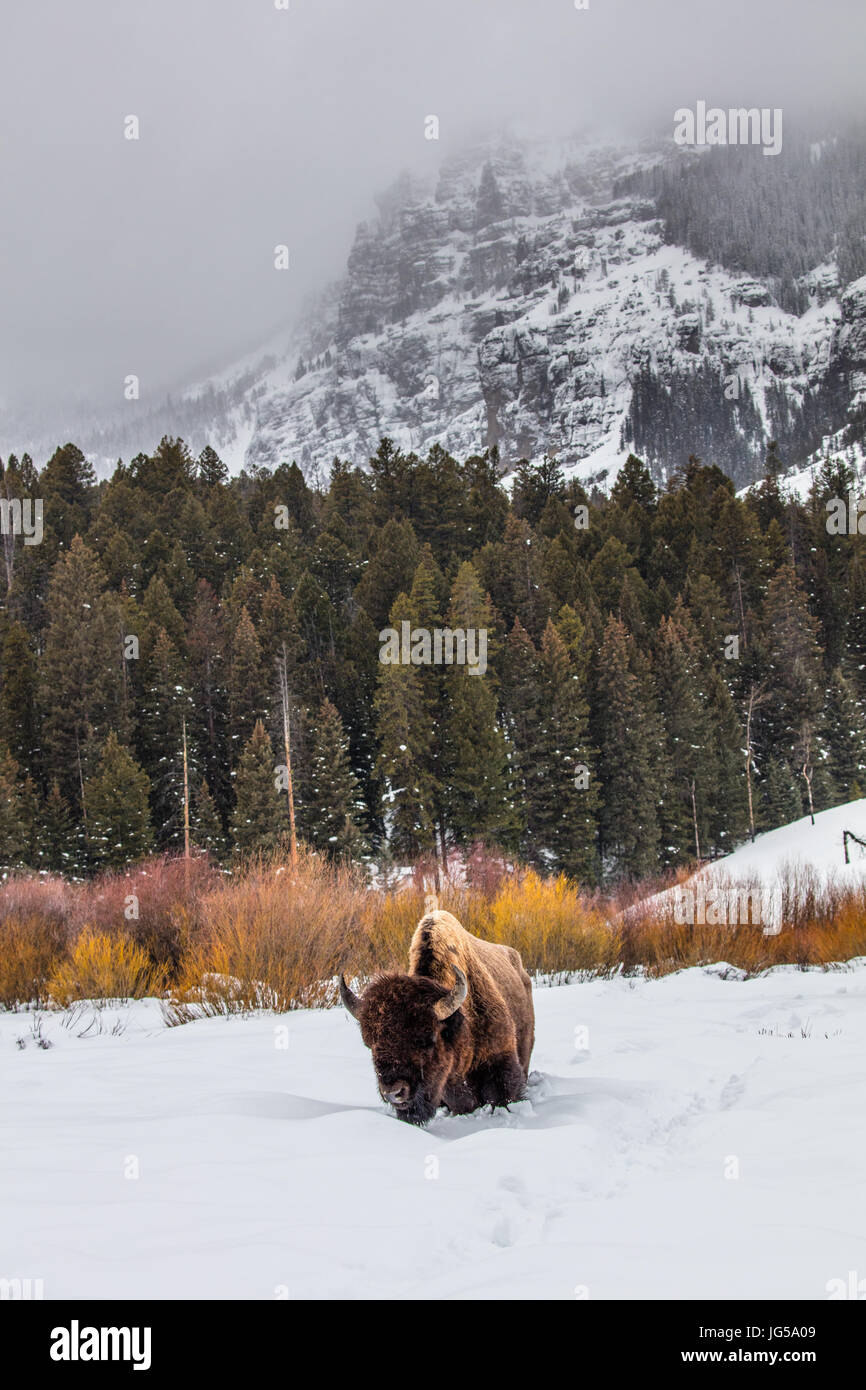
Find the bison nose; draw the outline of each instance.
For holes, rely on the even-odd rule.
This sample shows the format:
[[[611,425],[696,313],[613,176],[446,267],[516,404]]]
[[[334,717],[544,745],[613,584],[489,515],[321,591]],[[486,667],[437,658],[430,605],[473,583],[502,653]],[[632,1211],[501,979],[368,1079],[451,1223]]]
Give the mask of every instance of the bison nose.
[[[410,1096],[410,1087],[408,1083],[404,1081],[396,1084],[385,1091],[385,1096],[386,1100],[395,1105],[401,1105],[406,1103]]]

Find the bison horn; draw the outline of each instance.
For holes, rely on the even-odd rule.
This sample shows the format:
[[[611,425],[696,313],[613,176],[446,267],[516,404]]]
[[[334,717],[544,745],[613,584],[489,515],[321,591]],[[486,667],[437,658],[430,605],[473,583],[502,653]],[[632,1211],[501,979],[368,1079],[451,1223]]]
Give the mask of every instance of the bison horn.
[[[453,967],[457,982],[452,990],[443,998],[433,1005],[434,1015],[440,1020],[444,1020],[453,1015],[465,1000],[468,992],[466,977],[455,964]]]
[[[344,1006],[351,1015],[357,1019],[360,1003],[360,999],[351,989],[346,982],[344,975],[341,973],[339,977],[339,987],[341,1000]]]

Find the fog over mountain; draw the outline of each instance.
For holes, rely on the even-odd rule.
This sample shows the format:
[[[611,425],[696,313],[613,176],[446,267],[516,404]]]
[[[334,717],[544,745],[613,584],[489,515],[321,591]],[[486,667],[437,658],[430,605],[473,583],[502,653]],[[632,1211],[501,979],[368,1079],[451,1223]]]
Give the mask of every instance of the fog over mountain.
[[[0,369],[3,448],[46,450],[65,431],[112,451],[139,417],[145,434],[133,447],[153,447],[151,420],[168,420],[180,393],[273,344],[284,353],[305,307],[343,276],[359,220],[376,226],[376,196],[404,170],[434,189],[446,162],[509,129],[549,141],[574,132],[600,132],[624,149],[671,137],[675,109],[702,101],[784,109],[786,127],[827,131],[857,111],[866,22],[859,6],[839,0],[821,9],[821,47],[813,43],[814,9],[801,2],[696,7],[680,0],[648,7],[633,0],[593,0],[585,11],[564,0],[538,8],[511,0],[444,1],[431,8],[385,0],[291,0],[288,10],[219,0],[157,0],[145,6],[96,0],[77,10],[51,0],[38,7],[16,6],[1,21],[6,65],[0,98],[0,174],[5,192],[0,289],[4,314]],[[139,403],[124,401],[124,380],[139,377]],[[289,247],[289,271],[273,268],[276,245]],[[130,115],[138,118],[138,139],[125,139]],[[428,140],[430,115],[438,117],[438,140]],[[246,408],[243,386],[227,407]]]

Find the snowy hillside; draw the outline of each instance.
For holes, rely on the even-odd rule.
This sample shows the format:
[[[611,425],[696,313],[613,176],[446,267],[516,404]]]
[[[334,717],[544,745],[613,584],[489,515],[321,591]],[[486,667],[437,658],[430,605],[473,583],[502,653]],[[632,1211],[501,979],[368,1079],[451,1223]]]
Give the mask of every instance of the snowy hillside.
[[[359,227],[344,281],[322,301],[306,327],[306,344],[262,376],[255,390],[255,424],[243,436],[247,463],[271,466],[294,457],[308,473],[327,469],[335,455],[363,464],[386,433],[407,450],[423,451],[436,442],[462,458],[496,443],[506,468],[523,456],[538,459],[551,452],[585,481],[609,485],[632,440],[640,452],[642,416],[670,413],[675,433],[690,418],[695,448],[737,475],[755,476],[780,409],[797,413],[809,391],[819,390],[843,353],[834,266],[823,263],[802,279],[807,308],[799,317],[778,307],[766,283],[711,266],[679,246],[665,244],[662,224],[647,196],[614,197],[616,179],[657,162],[660,151],[637,153],[609,146],[536,147],[504,141],[445,164],[436,187],[403,178],[381,201],[379,220]],[[860,336],[864,305],[848,290],[846,340]]]
[[[816,813],[814,826],[808,817],[757,836],[754,844],[748,843],[718,862],[716,867],[737,879],[747,879],[755,876],[769,882],[790,865],[811,866],[822,878],[835,877],[841,881],[857,883],[866,875],[866,850],[853,843],[849,845],[850,864],[844,862],[843,831],[848,830],[866,841],[866,798]]]
[[[107,472],[120,454],[128,459],[166,434],[182,434],[194,453],[210,443],[233,470],[297,461],[309,477],[325,476],[335,456],[363,466],[386,434],[408,452],[441,445],[462,459],[496,444],[506,473],[521,458],[557,454],[567,473],[607,488],[631,448],[661,475],[694,453],[724,468],[741,488],[760,476],[769,437],[782,440],[784,462],[802,467],[823,436],[838,435],[863,399],[866,379],[866,276],[841,288],[835,260],[821,257],[787,286],[798,312],[782,307],[776,282],[695,254],[670,238],[651,187],[653,171],[687,165],[697,157],[664,142],[629,148],[591,141],[529,141],[503,137],[444,160],[437,178],[402,177],[377,200],[378,216],[359,225],[342,280],[312,297],[303,319],[210,379],[173,393],[171,402],[145,401],[116,420],[64,419],[62,439],[75,438]],[[727,207],[736,201],[736,187],[726,186]]]
[[[829,1282],[866,1267],[866,1240],[856,1221],[862,1197],[856,1156],[866,1139],[861,1098],[866,1082],[866,960],[825,973],[782,968],[746,983],[697,969],[653,982],[621,979],[536,990],[538,1025],[530,1098],[505,1113],[436,1119],[426,1131],[399,1124],[377,1099],[370,1060],[353,1021],[340,1011],[204,1021],[167,1031],[153,1000],[102,1015],[102,1030],[45,1017],[46,1051],[32,1039],[29,1014],[0,1014],[3,1111],[0,1145],[3,1271],[43,1279],[45,1297],[285,1298],[827,1298]]]
[[[730,854],[709,864],[680,887],[658,895],[651,901],[682,906],[688,902],[682,891],[691,893],[694,906],[702,890],[705,904],[712,899],[716,902],[720,920],[736,921],[737,888],[753,886],[760,891],[762,921],[766,931],[779,928],[783,896],[802,896],[814,887],[854,888],[866,882],[866,847],[849,838],[846,864],[844,830],[866,842],[866,798],[816,813],[814,826],[809,816],[757,836],[754,843],[746,843]],[[759,920],[751,914],[741,920]]]

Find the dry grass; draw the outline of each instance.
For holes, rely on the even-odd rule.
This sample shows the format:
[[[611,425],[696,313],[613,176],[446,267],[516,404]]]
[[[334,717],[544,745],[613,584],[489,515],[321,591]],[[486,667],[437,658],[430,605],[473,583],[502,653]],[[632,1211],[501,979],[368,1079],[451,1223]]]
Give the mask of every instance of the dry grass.
[[[201,859],[186,867],[181,860],[152,859],[130,872],[75,885],[53,877],[11,879],[0,887],[0,1009],[69,1005],[72,1000],[163,996],[166,1021],[175,1023],[208,1014],[329,1006],[336,1001],[335,976],[340,969],[362,981],[378,970],[405,970],[410,938],[432,886],[431,866],[423,866],[407,881],[371,889],[356,869],[333,866],[304,850],[295,876],[279,855],[251,860],[228,878]],[[547,981],[641,971],[653,976],[723,961],[754,975],[774,965],[822,966],[866,954],[866,888],[825,881],[789,866],[773,891],[779,930],[769,935],[759,925],[677,921],[672,897],[686,885],[686,873],[607,897],[583,892],[564,876],[546,878],[477,850],[465,872],[440,879],[439,899],[473,934],[518,948],[530,973]]]

